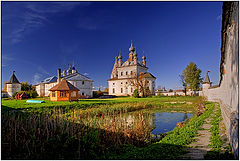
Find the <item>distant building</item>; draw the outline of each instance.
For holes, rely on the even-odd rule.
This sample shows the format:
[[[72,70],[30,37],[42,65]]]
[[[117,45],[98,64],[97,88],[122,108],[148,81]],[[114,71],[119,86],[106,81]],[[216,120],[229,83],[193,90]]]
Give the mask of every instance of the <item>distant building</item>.
[[[62,74],[61,71],[61,69],[58,69],[57,74],[57,78],[56,76],[52,76],[43,80],[39,84],[35,85],[36,89],[37,92],[39,96],[50,96],[50,92],[49,89],[50,89],[59,83],[63,79],[67,80],[70,83],[74,86],[79,89],[78,94],[81,97],[92,97],[93,95],[92,89],[93,85],[93,80],[77,72],[77,71],[74,66],[72,67],[73,66],[69,64],[69,66],[67,70],[63,70]]]
[[[15,75],[15,71],[13,71],[13,73],[10,79],[6,84],[7,84],[7,93],[9,97],[10,95],[10,97],[16,92],[22,91],[21,90],[21,83],[20,83]]]
[[[112,70],[111,77],[108,81],[109,91],[109,95],[123,96],[132,95],[134,91],[137,87],[133,85],[132,80],[133,82],[135,77],[136,78],[140,76],[143,78],[146,83],[146,87],[150,92],[153,96],[155,92],[155,81],[156,79],[151,73],[147,72],[148,68],[146,65],[146,58],[143,54],[142,61],[140,62],[138,61],[137,54],[135,48],[134,49],[132,42],[131,45],[129,49],[129,56],[128,60],[123,63],[122,64],[122,60],[121,51],[119,55],[119,56],[115,58],[115,62]]]

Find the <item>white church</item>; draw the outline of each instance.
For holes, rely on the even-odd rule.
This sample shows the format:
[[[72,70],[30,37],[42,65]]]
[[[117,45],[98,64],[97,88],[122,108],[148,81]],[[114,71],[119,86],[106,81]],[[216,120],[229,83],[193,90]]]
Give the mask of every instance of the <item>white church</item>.
[[[43,96],[49,96],[50,92],[49,89],[50,89],[60,82],[63,79],[67,80],[69,82],[77,88],[79,89],[79,96],[83,98],[91,98],[93,95],[93,90],[92,92],[93,84],[93,80],[77,72],[77,71],[74,66],[73,67],[70,63],[69,66],[67,70],[63,70],[63,72],[61,72],[61,69],[58,69],[57,74],[57,76],[55,76],[49,77],[45,79],[38,84],[35,85],[36,89],[37,92],[40,97]]]
[[[154,77],[151,73],[147,72],[148,68],[146,65],[146,58],[143,53],[142,60],[142,62],[138,61],[136,49],[133,47],[133,43],[131,43],[131,45],[129,49],[129,58],[123,63],[122,59],[121,52],[120,52],[118,57],[115,57],[115,62],[112,70],[111,77],[109,80],[108,78],[109,95],[124,96],[133,95],[134,90],[137,89],[139,90],[139,86],[136,84],[139,82],[139,84],[142,82],[144,83],[144,88],[148,89],[151,95],[155,95],[155,83],[156,77]],[[139,81],[140,78],[142,79],[140,83]]]

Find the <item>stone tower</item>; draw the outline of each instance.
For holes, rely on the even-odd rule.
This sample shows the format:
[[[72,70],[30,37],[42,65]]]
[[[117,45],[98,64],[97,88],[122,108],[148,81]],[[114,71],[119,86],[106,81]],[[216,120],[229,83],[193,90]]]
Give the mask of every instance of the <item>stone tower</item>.
[[[18,80],[14,73],[16,72],[14,70],[13,73],[10,79],[7,83],[7,92],[10,97],[16,92],[22,91],[21,90],[21,84]]]
[[[210,71],[207,71],[204,82],[202,83],[203,89],[204,90],[209,89],[207,88],[211,87],[211,84],[210,79],[208,75],[208,72]]]

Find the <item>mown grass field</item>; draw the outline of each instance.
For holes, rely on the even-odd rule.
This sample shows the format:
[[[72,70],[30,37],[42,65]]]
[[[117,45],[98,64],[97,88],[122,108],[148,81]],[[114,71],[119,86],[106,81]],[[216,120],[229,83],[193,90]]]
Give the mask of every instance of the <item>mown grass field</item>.
[[[47,102],[39,104],[26,103],[26,100],[10,100],[2,99],[2,154],[4,159],[170,159],[179,158],[184,152],[184,148],[191,140],[195,135],[197,130],[200,126],[205,118],[209,115],[214,107],[212,103],[208,103],[206,113],[200,117],[194,116],[185,127],[180,129],[176,128],[164,136],[162,141],[154,143],[145,141],[150,135],[150,131],[146,131],[147,127],[147,120],[143,119],[143,116],[141,112],[138,114],[139,118],[135,126],[131,128],[123,124],[116,124],[115,117],[124,113],[141,110],[153,110],[156,108],[165,111],[178,112],[176,111],[196,113],[195,105],[202,101],[199,97],[180,97],[165,97],[137,98],[125,97],[110,99],[83,99],[76,102],[52,102],[45,98],[36,98]],[[110,117],[111,123],[98,125],[99,122],[104,122],[106,116]],[[88,123],[83,123],[85,119]]]
[[[63,106],[67,106],[79,108],[84,107],[93,107],[101,105],[110,105],[122,103],[128,103],[132,104],[137,103],[148,103],[153,105],[166,106],[177,106],[181,105],[186,106],[194,102],[197,98],[198,97],[194,97],[188,96],[190,97],[183,97],[179,96],[177,97],[160,97],[142,98],[122,97],[118,98],[106,99],[81,99],[80,98],[78,102],[63,102],[65,101],[54,102],[50,101],[48,97],[40,98],[35,98],[35,100],[42,100],[46,102],[44,103],[38,104],[30,103],[26,103],[26,100],[16,100],[2,99],[2,106],[13,108],[15,109],[20,108],[31,108],[48,107]]]

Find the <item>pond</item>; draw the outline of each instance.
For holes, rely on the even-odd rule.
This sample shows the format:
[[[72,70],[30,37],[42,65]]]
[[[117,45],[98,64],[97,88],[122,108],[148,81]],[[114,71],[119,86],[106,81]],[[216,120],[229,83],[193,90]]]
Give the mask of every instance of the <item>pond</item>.
[[[152,114],[152,118],[153,126],[152,124],[153,131],[152,129],[151,134],[158,134],[168,132],[174,129],[175,128],[177,123],[180,122],[185,121],[185,120],[190,118],[194,115],[190,113],[181,113],[173,112],[175,113],[167,112],[163,112],[159,113],[157,112]]]
[[[91,117],[87,119],[81,120],[85,123],[83,124],[93,127],[108,130],[115,130],[118,132],[131,132],[129,131],[136,133],[148,133],[149,135],[153,134],[154,135],[168,132],[172,130],[176,127],[176,124],[192,117],[193,115],[192,113],[170,112],[165,112],[159,111],[155,109],[156,110],[142,110],[126,113],[115,114],[115,115],[110,114],[110,115],[106,114],[101,116]]]

